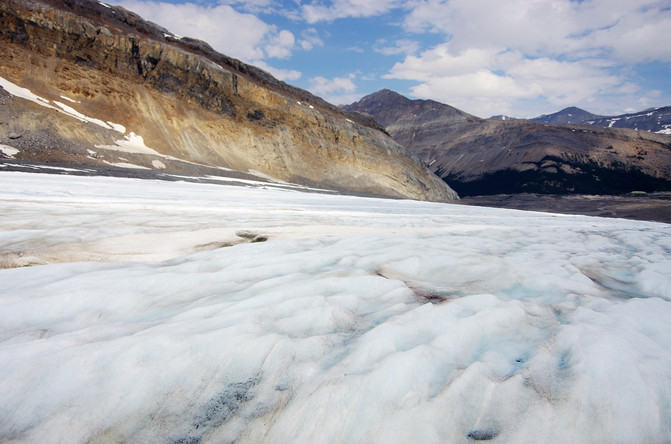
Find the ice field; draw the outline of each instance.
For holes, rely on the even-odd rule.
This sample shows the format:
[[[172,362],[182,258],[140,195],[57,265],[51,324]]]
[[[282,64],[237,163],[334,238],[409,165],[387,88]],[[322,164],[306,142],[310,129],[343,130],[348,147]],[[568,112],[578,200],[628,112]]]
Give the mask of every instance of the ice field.
[[[671,225],[645,222],[312,193],[253,184],[240,186],[41,174],[0,172],[0,385],[0,443],[132,443],[430,443],[447,442],[548,443],[671,443]]]

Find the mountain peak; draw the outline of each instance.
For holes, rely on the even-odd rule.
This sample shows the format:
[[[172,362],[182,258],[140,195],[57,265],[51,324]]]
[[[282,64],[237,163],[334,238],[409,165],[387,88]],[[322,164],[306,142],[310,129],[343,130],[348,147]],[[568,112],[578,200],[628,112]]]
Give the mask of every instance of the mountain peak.
[[[554,124],[577,124],[587,120],[598,118],[601,116],[589,112],[575,106],[571,106],[563,109],[555,113],[542,115],[529,120],[545,123]]]
[[[397,102],[407,103],[411,101],[411,100],[392,90],[386,88],[363,97],[358,101],[350,105],[343,106],[344,109],[349,109],[353,107],[360,108],[366,108],[377,107],[381,105],[388,105],[392,103],[399,103]],[[374,113],[360,109],[356,110],[360,112],[365,112],[372,115]]]
[[[449,121],[479,120],[479,118],[472,116],[453,107],[433,100],[410,99],[394,91],[388,89],[384,89],[364,97],[357,102],[343,107],[344,110],[361,112],[371,115],[381,124],[386,127],[400,119],[408,121],[425,122],[438,120],[442,122]]]

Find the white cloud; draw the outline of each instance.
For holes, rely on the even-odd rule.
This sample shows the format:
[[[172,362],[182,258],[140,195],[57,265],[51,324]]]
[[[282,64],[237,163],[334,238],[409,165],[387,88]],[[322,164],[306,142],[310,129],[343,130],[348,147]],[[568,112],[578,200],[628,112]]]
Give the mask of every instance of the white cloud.
[[[295,39],[293,34],[285,29],[272,36],[269,43],[265,47],[266,56],[273,58],[278,58],[282,59],[287,58],[290,56],[295,43]]]
[[[273,0],[196,0],[202,2],[207,2],[223,4],[233,6],[236,10],[246,12],[257,15],[274,15],[284,17],[294,21],[302,21],[302,13],[300,4],[298,0],[284,2]]]
[[[418,0],[405,18],[404,25],[407,30],[417,32],[431,31],[448,35],[453,49],[459,51],[468,48],[479,48],[516,49],[528,55],[551,55],[580,56],[601,53],[626,61],[657,60],[671,60],[671,40],[664,38],[671,26],[671,9],[667,0],[645,0],[633,1],[611,0],[585,0],[580,2],[569,0],[510,0],[503,2],[496,0]]]
[[[667,9],[663,11],[655,8],[622,16],[614,26],[596,31],[587,39],[586,43],[596,47],[606,48],[614,58],[627,62],[663,61],[667,62],[671,61],[671,39],[667,38],[671,25],[671,5],[667,4]]]
[[[315,77],[310,80],[311,87],[311,91],[317,94],[325,94],[332,93],[337,91],[352,92],[356,90],[356,86],[353,81],[354,75],[350,75],[346,77],[337,77],[329,79],[319,76]]]
[[[301,39],[299,43],[304,50],[309,51],[316,47],[323,47],[324,43],[319,36],[318,31],[314,28],[308,28],[301,33]]]
[[[635,87],[618,76],[608,73],[608,64],[592,59],[569,61],[561,61],[548,57],[528,57],[519,52],[512,51],[496,52],[484,49],[466,49],[462,53],[452,54],[449,44],[443,44],[415,56],[409,56],[402,62],[396,64],[386,78],[414,80],[421,82],[411,89],[413,95],[423,98],[430,98],[448,103],[485,118],[493,113],[510,112],[512,102],[522,99],[529,100],[541,98],[554,106],[566,106],[587,102],[596,95],[612,93],[619,89],[632,91]]]
[[[220,4],[232,5],[251,13],[255,13],[266,12],[274,10],[275,6],[273,0],[246,0],[242,1],[238,0],[219,0]]]
[[[257,61],[254,65],[266,71],[272,75],[276,78],[280,80],[289,82],[298,80],[302,75],[301,71],[286,69],[282,69],[273,67],[262,61]]]
[[[508,111],[511,101],[522,98],[534,98],[541,92],[539,85],[526,85],[522,84],[510,76],[497,74],[488,70],[484,69],[475,72],[452,76],[437,76],[430,78],[411,89],[413,96],[421,98],[428,98],[450,104],[458,108],[481,117],[487,117],[494,114],[498,114],[501,109]]]
[[[469,48],[492,48],[500,50],[507,48],[515,48],[530,53],[547,50],[557,45],[565,48],[561,41],[562,36],[576,31],[568,0],[552,1],[542,0],[509,0],[505,2],[490,0],[425,0],[417,3],[405,21],[405,28],[412,31],[430,31],[449,35],[451,45],[455,51],[462,51]]]
[[[562,105],[573,105],[587,100],[594,95],[603,94],[616,90],[624,85],[624,79],[611,74],[598,63],[594,64],[592,60],[568,61],[560,61],[549,58],[528,59],[518,55],[516,61],[508,60],[506,64],[502,59],[501,63],[506,73],[516,79],[520,84],[537,85],[539,89],[539,95],[545,96],[551,104]]]
[[[351,103],[359,99],[363,95],[355,93],[357,88],[354,82],[356,74],[350,74],[344,77],[335,77],[330,79],[320,76],[314,77],[309,80],[310,85],[309,90],[316,95],[320,96],[329,102],[338,105]]]
[[[302,5],[303,18],[309,23],[315,23],[323,21],[332,21],[339,18],[356,17],[367,17],[379,15],[387,12],[403,3],[399,0],[333,0],[329,6],[325,6],[320,3],[317,4],[313,3]]]
[[[386,55],[413,54],[419,50],[420,46],[419,42],[415,40],[403,39],[398,40],[390,44],[386,39],[379,39],[374,46],[374,51]]]
[[[398,63],[392,68],[390,77],[402,79],[417,80],[424,81],[437,76],[452,76],[471,73],[487,68],[492,64],[492,58],[494,55],[494,51],[485,49],[467,49],[460,53],[453,54],[449,44],[441,44],[432,49],[423,52],[417,56],[411,55],[407,56],[403,62]]]
[[[286,58],[290,55],[295,42],[292,32],[285,30],[278,30],[252,14],[242,13],[227,5],[211,6],[203,6],[191,3],[175,4],[165,2],[138,0],[118,0],[114,3],[136,12],[145,19],[156,23],[179,35],[200,39],[210,44],[215,50],[232,57],[238,58],[249,63],[255,63],[267,57]]]
[[[393,66],[386,78],[412,80],[420,82],[410,89],[415,96],[444,101],[481,116],[514,110],[514,102],[540,100],[552,106],[595,104],[599,98],[614,106],[618,94],[621,100],[635,101],[635,94],[643,94],[640,87],[626,78],[634,63],[656,61],[671,62],[671,40],[664,38],[671,26],[671,9],[667,0],[585,0],[580,2],[569,0],[511,0],[504,2],[496,0],[417,0],[409,6],[410,11],[403,19],[404,30],[420,34],[429,32],[444,36],[445,42],[416,54],[411,54]]]

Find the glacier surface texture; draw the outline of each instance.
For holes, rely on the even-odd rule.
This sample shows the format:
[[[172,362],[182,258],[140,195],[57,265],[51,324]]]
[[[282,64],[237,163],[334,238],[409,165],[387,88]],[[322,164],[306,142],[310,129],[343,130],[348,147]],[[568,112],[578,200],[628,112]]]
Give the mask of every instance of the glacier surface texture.
[[[507,442],[512,443],[671,443],[671,226],[665,224],[313,193],[258,185],[242,186],[4,172],[0,174],[0,422],[0,442],[51,443],[123,442],[164,443],[309,443]]]

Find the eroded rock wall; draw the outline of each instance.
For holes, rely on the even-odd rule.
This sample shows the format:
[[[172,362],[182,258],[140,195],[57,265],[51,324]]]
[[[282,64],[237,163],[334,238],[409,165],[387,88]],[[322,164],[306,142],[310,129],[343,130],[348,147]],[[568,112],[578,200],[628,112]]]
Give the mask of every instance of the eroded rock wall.
[[[274,79],[263,71],[217,53],[202,42],[174,37],[167,31],[121,8],[111,8],[85,0],[59,0],[29,1],[7,0],[0,5],[0,39],[2,46],[0,76],[51,101],[66,96],[78,112],[105,122],[113,122],[143,137],[146,144],[163,155],[243,171],[254,170],[283,180],[335,189],[445,202],[457,198],[455,193],[374,124],[354,114],[346,114],[322,100]],[[116,135],[98,130],[87,132],[77,120],[68,121],[50,109],[42,109],[43,119],[58,119],[58,125],[52,125],[60,138],[93,147],[111,143]]]

